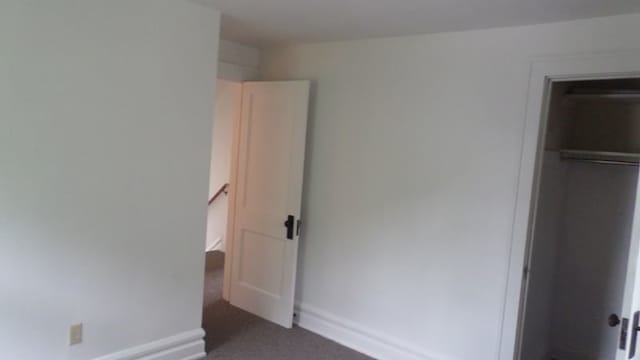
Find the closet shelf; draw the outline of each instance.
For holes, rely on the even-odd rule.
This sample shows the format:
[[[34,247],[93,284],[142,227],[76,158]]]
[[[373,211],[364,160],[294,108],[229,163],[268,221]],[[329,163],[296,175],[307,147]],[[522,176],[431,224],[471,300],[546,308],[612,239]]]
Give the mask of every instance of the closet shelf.
[[[565,98],[572,100],[584,100],[588,101],[592,100],[607,101],[617,101],[640,102],[640,91],[636,90],[583,90],[576,90],[565,94]]]
[[[562,159],[586,162],[605,164],[621,165],[638,166],[640,163],[640,153],[629,153],[617,152],[597,151],[585,150],[563,149],[559,151]]]

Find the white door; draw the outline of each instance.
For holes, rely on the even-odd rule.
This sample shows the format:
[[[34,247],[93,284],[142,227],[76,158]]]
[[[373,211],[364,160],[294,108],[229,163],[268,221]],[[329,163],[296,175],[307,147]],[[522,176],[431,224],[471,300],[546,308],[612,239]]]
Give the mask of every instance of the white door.
[[[621,313],[622,322],[619,326],[621,332],[616,360],[640,359],[640,263],[639,261],[640,249],[640,177],[639,176],[639,184],[636,188],[636,202],[629,248],[629,253],[627,265],[627,273],[625,281],[625,286],[623,302],[623,307]]]
[[[288,82],[249,82],[243,84],[243,96],[238,145],[237,179],[234,198],[233,243],[231,266],[230,302],[234,305],[285,327],[292,326],[300,217],[308,104],[310,83],[306,81]]]

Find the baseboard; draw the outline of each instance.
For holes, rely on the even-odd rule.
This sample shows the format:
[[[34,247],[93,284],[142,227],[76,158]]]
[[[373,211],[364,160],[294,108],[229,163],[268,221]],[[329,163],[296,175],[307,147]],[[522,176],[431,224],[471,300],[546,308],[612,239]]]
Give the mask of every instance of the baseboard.
[[[206,357],[204,350],[205,344],[203,338],[205,334],[204,330],[200,329],[196,329],[191,331],[185,332],[149,343],[124,350],[119,352],[96,358],[93,360],[200,360]]]
[[[446,360],[448,357],[427,352],[403,341],[375,331],[367,329],[363,326],[305,304],[296,304],[296,324],[301,327],[324,337],[379,360]]]

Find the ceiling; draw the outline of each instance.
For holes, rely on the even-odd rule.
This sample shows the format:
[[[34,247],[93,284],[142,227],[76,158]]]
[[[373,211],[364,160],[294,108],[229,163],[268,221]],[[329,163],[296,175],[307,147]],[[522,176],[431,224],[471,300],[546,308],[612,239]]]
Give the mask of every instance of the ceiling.
[[[640,0],[209,0],[213,5],[223,13],[222,35],[224,39],[240,42],[247,45],[262,46],[285,43],[315,42],[429,33],[544,23],[634,12],[640,12]]]

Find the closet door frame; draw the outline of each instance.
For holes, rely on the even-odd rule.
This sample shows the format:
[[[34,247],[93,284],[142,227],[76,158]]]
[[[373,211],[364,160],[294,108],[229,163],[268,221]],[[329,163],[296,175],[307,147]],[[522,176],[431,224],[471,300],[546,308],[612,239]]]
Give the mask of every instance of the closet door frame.
[[[640,78],[640,51],[605,53],[587,56],[572,56],[534,59],[531,65],[526,115],[522,137],[522,148],[510,252],[510,257],[498,358],[502,360],[521,360],[520,350],[522,343],[523,321],[526,305],[528,282],[526,275],[530,261],[542,163],[551,91],[554,82],[563,81],[599,80],[623,78]],[[639,229],[634,227],[630,253],[640,251]],[[620,316],[630,318],[631,305],[625,304],[626,311]],[[629,288],[637,279],[627,279],[625,288]],[[637,267],[638,263],[633,260],[630,266]],[[640,215],[636,211],[635,220],[640,219]]]

